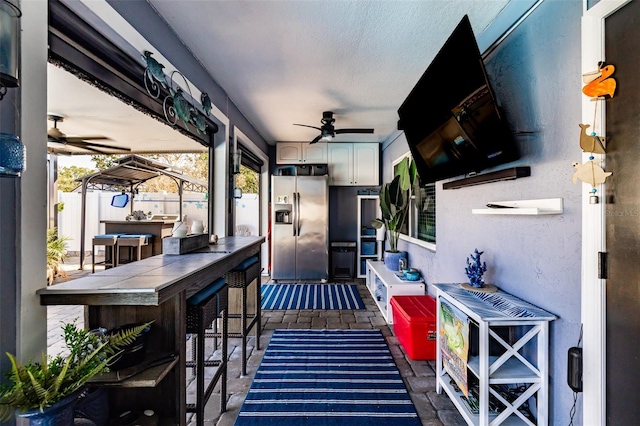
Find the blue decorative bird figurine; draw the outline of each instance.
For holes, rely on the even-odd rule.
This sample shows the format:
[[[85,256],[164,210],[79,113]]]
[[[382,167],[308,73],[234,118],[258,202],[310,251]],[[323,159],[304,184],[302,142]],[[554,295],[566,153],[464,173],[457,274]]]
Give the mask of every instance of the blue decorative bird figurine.
[[[152,52],[144,51],[144,55],[142,57],[145,61],[147,65],[147,69],[149,74],[156,80],[165,88],[167,87],[166,82],[166,77],[163,70],[164,66],[152,57]]]
[[[174,108],[178,117],[182,120],[187,128],[191,117],[191,110],[192,108],[188,101],[184,97],[182,89],[178,88],[173,95]]]
[[[198,133],[205,133],[207,128],[205,117],[201,114],[197,112],[194,112],[191,117],[191,121],[194,125],[195,126]]]
[[[201,95],[201,103],[204,111],[207,116],[209,115],[212,108],[212,103],[208,94],[209,93],[203,92]]]

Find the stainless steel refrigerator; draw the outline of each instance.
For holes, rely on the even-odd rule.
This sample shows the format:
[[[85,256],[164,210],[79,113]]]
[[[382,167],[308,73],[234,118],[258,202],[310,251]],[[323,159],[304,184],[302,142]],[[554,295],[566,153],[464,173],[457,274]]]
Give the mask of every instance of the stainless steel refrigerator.
[[[326,281],[329,273],[328,260],[328,175],[321,176],[272,176],[272,183],[271,270],[271,280]]]

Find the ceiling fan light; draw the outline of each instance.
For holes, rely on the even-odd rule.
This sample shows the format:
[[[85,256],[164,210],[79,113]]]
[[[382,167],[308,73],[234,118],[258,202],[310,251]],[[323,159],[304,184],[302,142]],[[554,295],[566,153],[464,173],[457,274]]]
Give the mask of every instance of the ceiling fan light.
[[[333,136],[329,134],[325,134],[327,135],[323,135],[319,140],[319,141],[326,142],[330,142],[333,138]]]

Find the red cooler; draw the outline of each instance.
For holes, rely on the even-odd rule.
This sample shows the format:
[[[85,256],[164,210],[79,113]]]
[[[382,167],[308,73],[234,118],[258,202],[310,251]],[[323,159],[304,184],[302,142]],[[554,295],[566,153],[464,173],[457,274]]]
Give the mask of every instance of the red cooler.
[[[393,296],[390,302],[393,312],[394,328],[394,332],[409,357],[413,360],[436,360],[436,310],[435,299],[427,295],[413,295],[411,296]]]

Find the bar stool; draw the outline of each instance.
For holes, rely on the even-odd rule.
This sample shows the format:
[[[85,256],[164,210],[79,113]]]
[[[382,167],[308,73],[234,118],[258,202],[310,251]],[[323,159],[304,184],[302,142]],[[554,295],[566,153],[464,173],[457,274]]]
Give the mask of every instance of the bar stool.
[[[204,424],[204,408],[217,383],[221,378],[220,405],[220,413],[226,412],[227,366],[227,327],[228,289],[224,277],[218,279],[187,299],[186,332],[192,334],[192,360],[186,362],[186,367],[194,367],[196,371],[196,403],[187,403],[185,411],[196,413],[196,424],[200,426]],[[206,329],[210,328],[213,322],[217,322],[219,316],[222,320],[220,335],[222,341],[221,360],[205,360],[205,347]],[[205,390],[205,367],[212,367],[219,366]]]
[[[133,253],[137,254],[135,260],[136,261],[141,259],[141,252],[142,246],[145,246],[149,244],[153,238],[153,234],[119,234],[116,250],[116,255],[115,266],[118,266],[120,259],[120,248],[127,247],[128,253],[128,261],[133,262]]]
[[[95,235],[92,240],[92,273],[95,273],[95,254],[96,246],[105,246],[105,254],[104,261],[98,262],[98,264],[103,264],[105,268],[109,267],[113,267],[117,266],[116,256],[117,244],[119,234],[103,234],[99,235]]]
[[[242,338],[242,375],[246,375],[247,355],[247,335],[255,325],[255,345],[256,349],[260,350],[261,320],[261,300],[260,265],[258,256],[252,256],[241,263],[225,275],[226,280],[229,288],[236,288],[241,289],[242,293],[241,300],[241,311],[239,314],[235,313],[229,313],[227,318],[240,318],[241,324],[239,333],[228,333],[229,337]],[[255,314],[251,314],[247,313],[247,287],[256,279],[256,310]],[[248,318],[252,320],[247,323]]]

